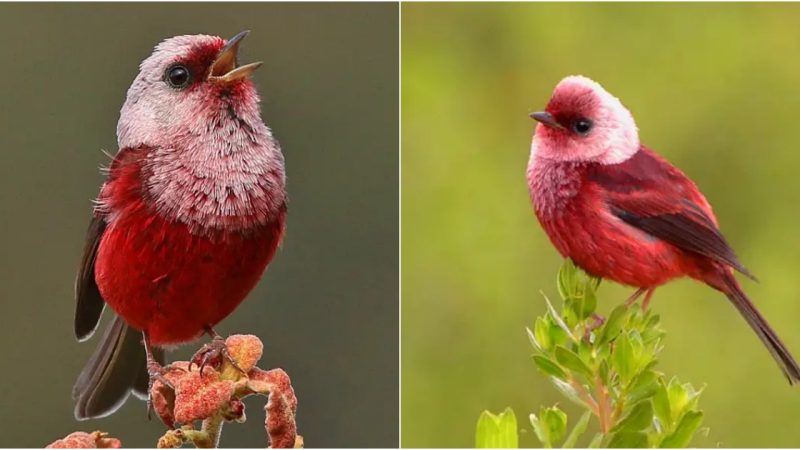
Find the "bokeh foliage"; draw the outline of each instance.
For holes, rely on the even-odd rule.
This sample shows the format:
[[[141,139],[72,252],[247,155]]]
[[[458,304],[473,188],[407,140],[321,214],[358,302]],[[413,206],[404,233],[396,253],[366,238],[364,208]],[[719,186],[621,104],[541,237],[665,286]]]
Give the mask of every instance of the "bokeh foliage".
[[[643,142],[665,155],[697,182],[715,208],[722,229],[747,266],[759,276],[758,284],[743,279],[744,287],[790,348],[800,357],[800,238],[799,176],[800,157],[796,118],[800,105],[800,28],[800,5],[790,4],[405,4],[402,8],[402,209],[402,402],[403,446],[471,446],[476,414],[485,409],[530,411],[532,405],[551,405],[560,398],[529,362],[524,329],[546,310],[539,290],[554,298],[553,275],[562,261],[533,216],[524,176],[533,124],[527,113],[543,108],[555,84],[565,75],[582,74],[598,80],[634,112]],[[704,423],[713,434],[694,443],[703,446],[798,446],[800,436],[793,431],[800,412],[800,391],[791,389],[758,339],[721,294],[692,281],[680,280],[657,290],[651,305],[670,334],[658,367],[706,388],[703,394]],[[598,311],[605,316],[634,291],[604,282]],[[520,446],[538,445],[534,436],[522,434]],[[563,404],[570,417],[579,417],[572,405]]]

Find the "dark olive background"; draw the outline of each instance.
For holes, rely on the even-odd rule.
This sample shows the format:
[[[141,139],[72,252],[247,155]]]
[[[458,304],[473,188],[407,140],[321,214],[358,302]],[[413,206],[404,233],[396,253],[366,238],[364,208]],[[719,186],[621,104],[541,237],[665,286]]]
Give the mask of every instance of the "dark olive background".
[[[103,179],[96,168],[109,160],[100,151],[116,152],[115,126],[128,86],[155,44],[172,35],[205,33],[230,37],[244,29],[253,30],[242,46],[242,61],[265,61],[254,77],[262,95],[263,117],[282,144],[286,158],[290,199],[287,235],[283,247],[255,291],[217,330],[221,333],[255,333],[266,343],[262,367],[283,367],[290,375],[299,398],[298,425],[308,447],[397,446],[398,434],[398,6],[392,4],[4,4],[0,5],[0,244],[0,300],[2,307],[0,374],[1,446],[40,447],[73,431],[103,429],[121,438],[126,447],[154,446],[164,427],[158,420],[146,421],[144,403],[131,399],[110,418],[78,423],[72,416],[71,385],[96,342],[78,344],[72,336],[73,282],[94,197]],[[248,401],[248,423],[225,426],[222,446],[265,446],[263,399]],[[173,357],[187,357],[199,343],[174,352]]]

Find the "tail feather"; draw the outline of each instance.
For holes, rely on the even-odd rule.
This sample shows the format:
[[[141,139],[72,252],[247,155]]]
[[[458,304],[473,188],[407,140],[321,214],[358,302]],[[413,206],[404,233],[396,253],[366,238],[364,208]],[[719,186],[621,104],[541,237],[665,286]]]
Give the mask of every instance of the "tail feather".
[[[725,283],[727,288],[725,291],[727,296],[765,345],[791,384],[793,385],[800,382],[800,367],[781,340],[742,290],[731,274],[729,277],[725,277]]]
[[[72,397],[77,400],[74,412],[76,419],[82,420],[107,416],[117,410],[124,402],[132,391],[139,395],[146,394],[148,377],[146,367],[146,358],[141,335],[138,331],[131,329],[120,317],[115,316],[108,326],[97,348],[84,367],[73,388]]]

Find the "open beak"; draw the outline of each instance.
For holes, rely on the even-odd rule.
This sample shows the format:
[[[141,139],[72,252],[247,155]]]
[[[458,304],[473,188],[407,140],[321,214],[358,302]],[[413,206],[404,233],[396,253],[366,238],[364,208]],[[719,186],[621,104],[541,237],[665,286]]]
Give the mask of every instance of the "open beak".
[[[548,112],[532,112],[529,116],[533,119],[549,127],[559,129],[565,129],[560,123],[559,124],[553,115]]]
[[[264,63],[261,62],[252,63],[242,66],[237,66],[237,58],[239,46],[242,40],[249,34],[249,29],[239,33],[228,41],[212,64],[209,73],[208,79],[214,81],[224,82],[228,83],[248,76]]]

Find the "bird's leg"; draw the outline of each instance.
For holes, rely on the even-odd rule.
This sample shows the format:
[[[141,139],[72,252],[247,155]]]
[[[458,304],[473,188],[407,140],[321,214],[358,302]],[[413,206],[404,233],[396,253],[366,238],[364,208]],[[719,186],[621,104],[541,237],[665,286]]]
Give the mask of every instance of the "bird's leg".
[[[229,352],[224,338],[215,332],[211,326],[205,326],[205,332],[212,338],[211,342],[204,345],[191,359],[190,365],[197,364],[200,368],[200,373],[202,377],[204,367],[212,361],[223,359],[239,371],[245,374],[245,372],[238,364]]]
[[[143,342],[146,354],[146,365],[149,378],[148,384],[147,401],[147,415],[148,421],[151,417],[151,411],[153,410],[152,397],[152,391],[154,382],[159,381],[165,386],[173,391],[175,390],[175,386],[163,375],[168,368],[169,367],[163,367],[156,359],[153,354],[152,347],[148,334],[143,332]]]
[[[648,290],[642,303],[642,308],[643,310],[647,310],[651,299],[654,293],[655,289],[656,288],[652,288]]]
[[[625,305],[625,306],[629,308],[630,307],[647,291],[645,288],[640,288],[635,292],[626,300]]]

